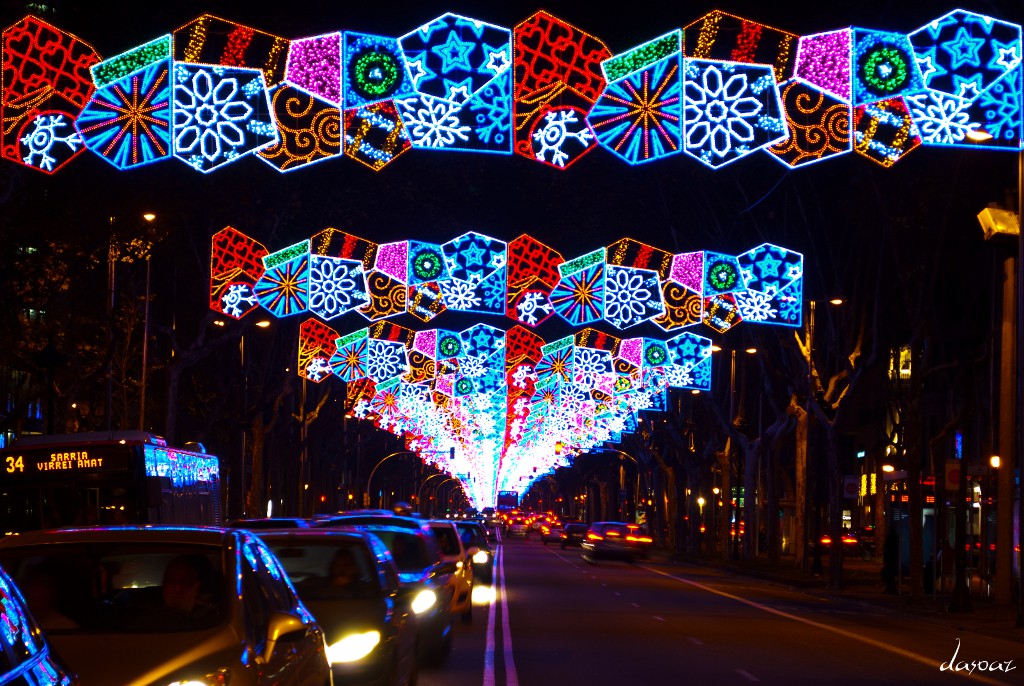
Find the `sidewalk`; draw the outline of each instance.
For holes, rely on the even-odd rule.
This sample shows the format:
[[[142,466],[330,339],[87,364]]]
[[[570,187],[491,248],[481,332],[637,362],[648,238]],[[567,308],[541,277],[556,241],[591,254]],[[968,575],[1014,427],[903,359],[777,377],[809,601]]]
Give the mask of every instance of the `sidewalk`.
[[[963,612],[949,612],[950,594],[937,592],[916,599],[911,597],[908,577],[903,577],[898,594],[886,594],[881,578],[881,560],[877,558],[867,561],[849,556],[843,560],[843,582],[841,590],[828,589],[828,558],[822,558],[823,572],[819,575],[809,574],[797,569],[791,556],[784,556],[778,565],[772,565],[765,559],[750,561],[723,560],[720,554],[674,557],[666,551],[652,550],[648,561],[656,564],[709,566],[735,575],[753,577],[803,591],[814,596],[840,599],[928,621],[939,622],[956,629],[1024,642],[1024,628],[1016,627],[1016,608],[998,605],[989,596],[976,592],[971,597],[971,609]]]

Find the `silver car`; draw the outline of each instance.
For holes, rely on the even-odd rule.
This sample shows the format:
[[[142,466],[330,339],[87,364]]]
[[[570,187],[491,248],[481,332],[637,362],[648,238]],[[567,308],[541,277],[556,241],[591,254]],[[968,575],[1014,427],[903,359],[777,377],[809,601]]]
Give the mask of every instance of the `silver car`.
[[[286,683],[307,686],[331,684],[324,634],[295,592],[278,560],[260,540],[245,530],[145,527],[50,530],[0,538],[0,563],[23,589],[30,608],[55,651],[84,686],[166,686],[170,684],[252,686]]]

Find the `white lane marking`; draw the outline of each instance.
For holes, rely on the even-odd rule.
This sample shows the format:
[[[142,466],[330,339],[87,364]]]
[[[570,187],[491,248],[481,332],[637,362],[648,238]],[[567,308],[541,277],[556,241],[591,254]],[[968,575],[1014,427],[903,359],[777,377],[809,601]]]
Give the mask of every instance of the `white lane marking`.
[[[483,686],[495,686],[494,664],[495,632],[496,594],[489,603],[488,608],[488,618],[486,634],[486,645],[484,659],[484,663]],[[497,562],[502,556],[502,547],[498,544],[494,564],[495,567]],[[501,593],[499,585],[495,583],[495,590]]]
[[[631,603],[632,606],[636,608],[639,608],[640,606],[639,604],[635,603]]]
[[[501,586],[500,591],[501,597],[502,619],[503,643],[504,659],[506,675],[506,686],[518,686],[518,679],[513,657],[511,632],[509,622],[509,616],[507,600],[506,583],[504,572],[504,556],[502,553],[500,564],[500,570]]]
[[[734,600],[747,606],[819,629],[831,632],[839,635],[906,658],[914,661],[925,666],[938,668],[940,663],[934,659],[854,632],[825,624],[764,605],[706,585],[698,582],[650,567],[643,567],[650,572],[673,579],[716,595]],[[974,674],[963,675],[983,683],[1002,685],[1006,683]]]
[[[661,621],[665,621],[662,617],[658,616],[656,616],[652,617],[656,620]]]
[[[755,682],[761,681],[757,677],[744,670],[739,669],[735,669],[734,671],[748,680],[748,681]]]
[[[702,641],[695,637],[688,637],[688,640],[695,645],[705,645]]]

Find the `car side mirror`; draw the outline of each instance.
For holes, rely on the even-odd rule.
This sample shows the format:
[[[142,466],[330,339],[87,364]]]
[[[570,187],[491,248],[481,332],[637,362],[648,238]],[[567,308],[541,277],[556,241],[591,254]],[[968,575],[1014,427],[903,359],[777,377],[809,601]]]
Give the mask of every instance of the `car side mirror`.
[[[282,612],[273,612],[269,618],[265,646],[262,658],[264,662],[269,662],[279,642],[290,642],[302,640],[306,636],[307,628],[306,624],[293,615]]]

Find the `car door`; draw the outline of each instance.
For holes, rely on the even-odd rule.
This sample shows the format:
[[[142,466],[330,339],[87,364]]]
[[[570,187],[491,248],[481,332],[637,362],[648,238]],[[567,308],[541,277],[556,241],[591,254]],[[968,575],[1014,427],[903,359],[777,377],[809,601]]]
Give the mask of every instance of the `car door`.
[[[326,658],[324,638],[322,631],[296,594],[279,562],[268,548],[254,537],[244,536],[241,544],[240,581],[246,617],[247,642],[253,652],[258,675],[258,684],[268,686],[285,683],[306,686],[321,686],[328,681],[330,670]]]

